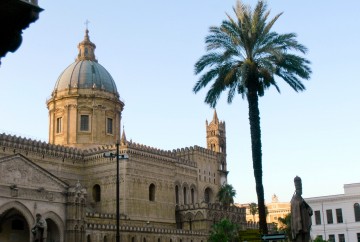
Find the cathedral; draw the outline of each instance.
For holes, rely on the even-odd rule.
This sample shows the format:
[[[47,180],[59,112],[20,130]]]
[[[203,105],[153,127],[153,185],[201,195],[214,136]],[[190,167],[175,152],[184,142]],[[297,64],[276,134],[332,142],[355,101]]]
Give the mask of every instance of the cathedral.
[[[195,146],[170,150],[162,150],[127,140],[125,132],[121,128],[122,111],[125,105],[119,94],[114,80],[107,70],[99,63],[95,56],[95,44],[90,41],[88,30],[86,28],[84,39],[78,45],[78,54],[75,62],[69,65],[59,76],[50,97],[46,103],[49,114],[48,143],[6,134],[0,134],[0,241],[18,242],[33,241],[32,227],[36,219],[36,214],[40,214],[47,224],[47,242],[115,242],[117,228],[117,214],[119,214],[120,240],[125,242],[206,242],[213,223],[226,218],[237,224],[245,224],[245,209],[233,206],[223,207],[218,201],[216,196],[220,187],[227,182],[226,139],[225,122],[220,121],[215,110],[212,120],[205,125],[207,148]],[[117,197],[117,186],[120,192]]]

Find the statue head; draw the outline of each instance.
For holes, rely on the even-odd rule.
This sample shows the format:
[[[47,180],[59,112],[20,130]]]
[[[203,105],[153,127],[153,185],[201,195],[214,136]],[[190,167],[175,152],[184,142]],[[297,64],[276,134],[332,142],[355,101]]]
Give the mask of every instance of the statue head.
[[[296,194],[300,195],[301,197],[302,193],[302,182],[300,177],[296,176],[294,179],[295,189]]]
[[[41,214],[37,213],[36,215],[36,219],[38,222],[41,218],[42,217]]]

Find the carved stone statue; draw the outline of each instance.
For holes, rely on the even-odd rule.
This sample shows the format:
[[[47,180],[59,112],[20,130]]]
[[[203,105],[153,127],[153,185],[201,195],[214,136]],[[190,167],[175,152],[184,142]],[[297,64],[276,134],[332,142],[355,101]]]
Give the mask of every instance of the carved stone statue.
[[[311,218],[313,212],[311,208],[305,201],[302,197],[302,183],[300,177],[296,176],[294,179],[295,187],[296,190],[291,200],[291,223],[292,241],[297,242],[310,242],[310,231],[312,223]]]
[[[41,214],[36,214],[36,219],[35,223],[32,228],[31,231],[33,235],[33,242],[44,242],[46,241],[47,233],[47,224],[45,220],[45,219],[42,218]]]

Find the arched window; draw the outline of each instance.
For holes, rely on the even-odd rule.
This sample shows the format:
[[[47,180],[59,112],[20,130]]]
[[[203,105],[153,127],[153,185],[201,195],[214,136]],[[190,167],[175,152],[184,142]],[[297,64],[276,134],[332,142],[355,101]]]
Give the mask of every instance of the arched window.
[[[104,242],[107,242],[107,236],[104,236]]]
[[[183,190],[184,204],[187,204],[187,195],[186,197],[187,193],[186,187],[184,187]]]
[[[205,191],[204,195],[204,199],[206,203],[210,203],[211,199],[211,189],[210,188],[206,188]]]
[[[87,242],[91,242],[91,238],[90,235],[87,235]]]
[[[132,237],[131,242],[135,242],[135,237]]]
[[[161,242],[160,238],[158,238],[158,242]]]
[[[143,242],[146,242],[146,238],[143,238]]]
[[[100,185],[96,184],[97,185],[94,185],[92,190],[93,196],[93,200],[96,202],[100,202],[101,200],[101,190]]]
[[[149,201],[155,201],[155,185],[152,183],[149,187]]]
[[[179,192],[178,187],[176,184],[175,189],[176,203],[177,204],[179,204]]]
[[[195,193],[193,188],[191,188],[191,203],[194,204],[195,202],[195,200],[194,195],[195,197],[194,193]]]
[[[360,221],[360,207],[359,203],[355,203],[354,205],[354,209],[355,221],[358,222]]]

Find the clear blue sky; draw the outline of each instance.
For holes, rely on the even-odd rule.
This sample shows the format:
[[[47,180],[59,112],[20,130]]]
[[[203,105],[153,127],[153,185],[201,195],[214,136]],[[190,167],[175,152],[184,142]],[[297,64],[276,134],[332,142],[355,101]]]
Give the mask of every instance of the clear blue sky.
[[[125,103],[123,117],[127,138],[139,143],[166,150],[197,145],[206,147],[205,119],[211,120],[214,111],[203,102],[205,91],[195,95],[191,90],[198,78],[194,73],[194,64],[205,52],[204,40],[210,25],[219,25],[226,16],[225,12],[232,14],[232,8],[235,4],[234,0],[221,0],[173,1],[165,0],[147,1],[143,0],[123,1],[49,1],[39,0],[40,6],[44,8],[39,20],[23,32],[23,45],[14,53],[10,53],[3,59],[0,69],[0,131],[47,141],[48,135],[48,112],[45,104],[60,73],[75,60],[77,53],[77,44],[83,39],[86,19],[90,21],[89,28],[91,40],[98,46],[95,53],[100,63],[110,72],[116,83],[121,97]],[[307,57],[312,63],[313,73],[310,80],[305,82],[307,89],[304,93],[296,93],[284,84],[280,84],[281,95],[271,88],[260,101],[261,122],[263,143],[263,175],[266,201],[271,201],[271,195],[276,193],[281,201],[289,201],[294,191],[293,178],[297,175],[303,179],[304,197],[309,197],[343,193],[343,184],[360,182],[359,172],[360,168],[359,141],[360,134],[359,95],[360,83],[358,73],[360,64],[359,29],[359,18],[360,0],[334,1],[306,1],[272,0],[267,2],[273,16],[280,12],[284,12],[273,28],[280,33],[294,32],[298,34],[298,40],[310,49]],[[227,134],[227,156],[229,173],[228,180],[237,190],[236,202],[257,202],[252,166],[247,103],[238,96],[229,106],[224,95],[217,107],[218,117],[226,122]],[[253,5],[255,1],[244,1]]]

